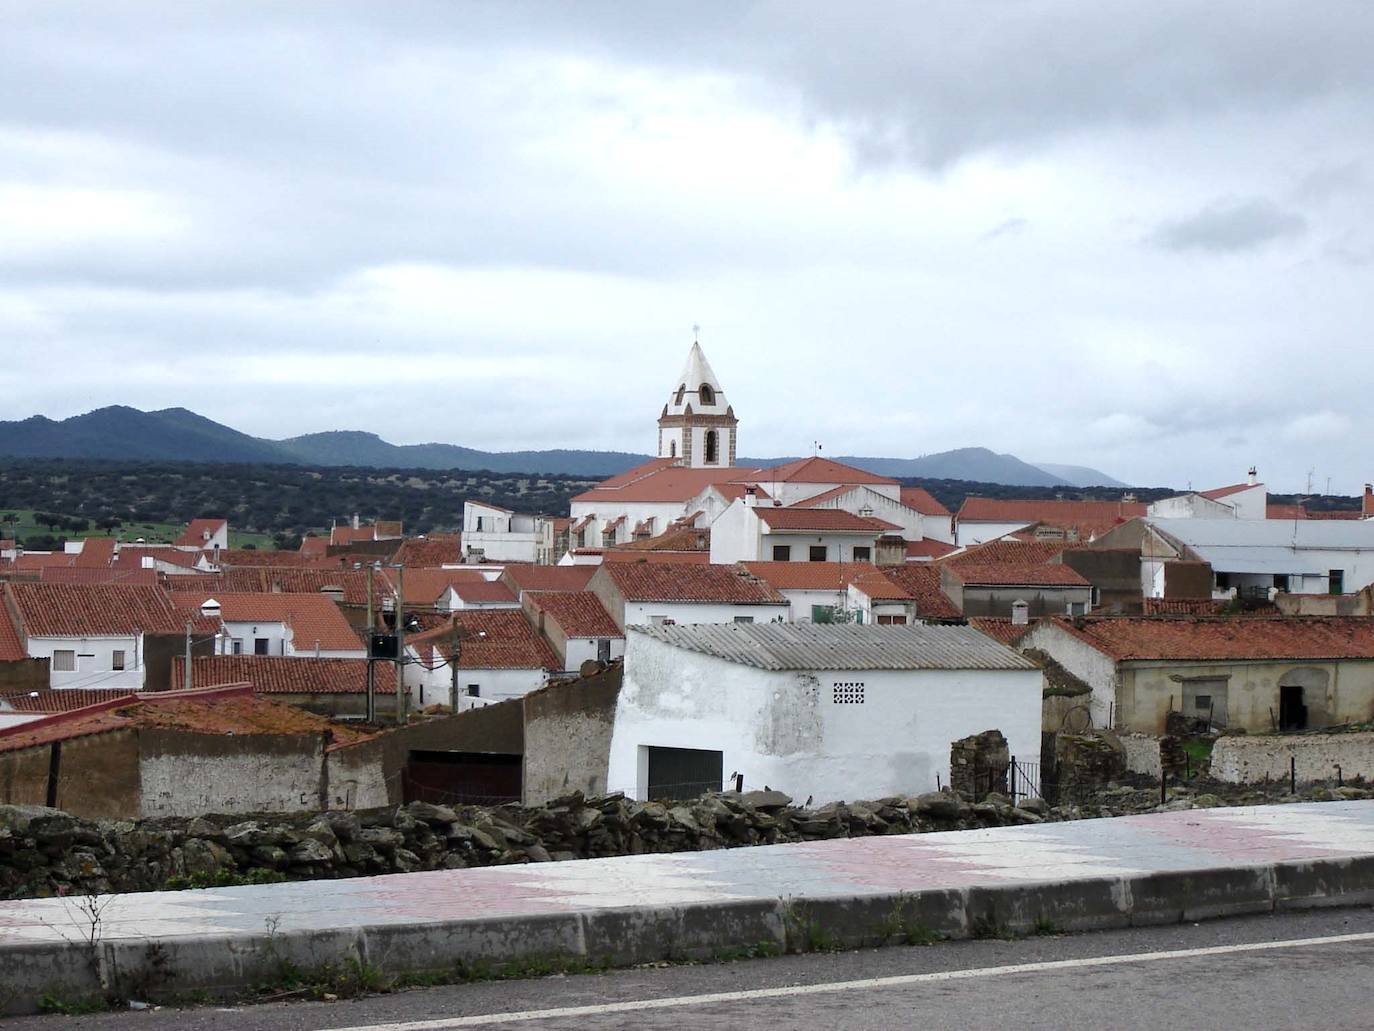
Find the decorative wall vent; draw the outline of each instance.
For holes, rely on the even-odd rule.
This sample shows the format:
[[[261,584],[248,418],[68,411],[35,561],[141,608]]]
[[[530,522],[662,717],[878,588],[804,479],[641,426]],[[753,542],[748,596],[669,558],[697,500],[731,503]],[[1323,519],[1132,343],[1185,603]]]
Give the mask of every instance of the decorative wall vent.
[[[833,685],[833,704],[863,704],[865,700],[865,686],[863,682],[850,682],[848,683],[837,683]]]

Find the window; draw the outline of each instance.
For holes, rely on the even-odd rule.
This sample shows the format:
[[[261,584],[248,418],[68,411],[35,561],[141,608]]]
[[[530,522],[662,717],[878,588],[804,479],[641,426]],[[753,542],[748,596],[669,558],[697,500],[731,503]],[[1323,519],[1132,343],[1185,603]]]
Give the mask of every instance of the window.
[[[1229,590],[1230,586],[1230,574],[1223,572],[1219,572],[1215,574],[1215,580],[1216,588],[1221,591]]]
[[[871,547],[867,546],[855,546],[853,549],[853,562],[871,562]]]
[[[1328,593],[1333,594],[1340,594],[1344,593],[1343,587],[1344,571],[1341,569],[1331,569],[1328,575]]]
[[[478,532],[482,532],[483,530],[484,517],[480,515],[476,516],[476,521],[475,530]]]
[[[242,639],[232,639],[232,655],[239,655],[243,654],[244,643]]]
[[[1068,605],[1068,614],[1072,616],[1081,616],[1086,614],[1086,604],[1083,602],[1070,602]]]
[[[705,436],[705,447],[704,462],[707,464],[715,464],[719,462],[718,433],[714,430],[708,430]]]
[[[848,682],[846,683],[834,683],[832,691],[832,702],[837,705],[856,704],[865,704],[865,684],[861,682]]]
[[[664,615],[650,615],[650,624],[657,626],[672,625],[673,621],[668,617]]]
[[[74,672],[76,668],[76,654],[74,650],[55,650],[52,655],[51,668],[53,672]]]
[[[467,695],[470,697],[480,697],[480,684],[468,684],[466,688]]]
[[[123,671],[125,668],[125,650],[112,650],[111,669],[115,671]]]
[[[715,402],[714,391],[710,385],[704,383],[700,385],[698,392],[700,402],[704,405],[713,405]]]
[[[753,616],[742,615],[733,617],[733,622],[737,624],[751,624],[755,621]]]
[[[791,545],[774,545],[772,548],[772,559],[775,561],[790,561]]]
[[[833,606],[821,605],[813,605],[811,611],[812,622],[818,624],[829,624],[833,622],[834,610]]]
[[[676,406],[681,406],[683,403],[685,395],[685,383],[684,385],[680,385],[676,393],[675,402]]]
[[[828,555],[828,550],[826,545],[813,545],[809,547],[809,561],[814,562],[826,562]]]
[[[676,440],[670,441],[670,451],[669,458],[677,458],[677,444]]]
[[[1275,574],[1273,578],[1273,587],[1277,590],[1283,592],[1288,592],[1290,588],[1290,579],[1288,574]]]
[[[907,625],[907,617],[903,614],[889,614],[885,615],[881,614],[876,617],[876,621],[878,625]]]
[[[269,655],[269,638],[254,638],[254,655]]]
[[[1199,712],[1206,712],[1211,710],[1213,705],[1213,700],[1210,695],[1202,694],[1198,694],[1194,696],[1194,709]]]

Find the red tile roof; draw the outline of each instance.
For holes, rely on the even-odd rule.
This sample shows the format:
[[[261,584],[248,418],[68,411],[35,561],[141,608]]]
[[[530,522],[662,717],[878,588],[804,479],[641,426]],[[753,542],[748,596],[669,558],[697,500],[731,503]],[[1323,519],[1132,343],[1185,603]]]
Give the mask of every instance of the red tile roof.
[[[363,541],[372,541],[376,539],[376,531],[374,526],[363,526],[356,529],[346,525],[342,526],[336,525],[331,528],[329,544],[334,545],[345,545]]]
[[[409,538],[404,541],[393,557],[393,561],[407,567],[438,567],[451,564],[460,564],[463,560],[460,534],[435,534],[422,538]]]
[[[578,549],[577,554],[601,554],[602,564],[625,563],[657,563],[710,565],[710,552],[701,550],[679,551],[640,549],[631,549],[627,547],[617,547],[595,552],[588,549]]]
[[[0,585],[0,662],[22,661],[28,657],[26,650],[13,621],[3,596],[4,587]]]
[[[967,620],[970,626],[1008,646],[1014,646],[1033,628],[1037,620],[1033,620],[1023,624],[1014,624],[1009,617],[972,617]]]
[[[200,573],[188,575],[162,575],[160,582],[169,590],[186,593],[275,593],[298,594],[321,593],[326,588],[343,588],[343,604],[362,607],[367,605],[367,575],[365,570],[327,570],[292,567],[263,567],[232,567],[217,573]],[[374,604],[391,591],[383,576],[376,575],[373,588]]]
[[[734,482],[749,482],[757,479],[758,470],[729,467],[705,468],[687,468],[670,459],[656,459],[604,481],[591,489],[574,497],[571,501],[598,503],[606,499],[612,504],[635,502],[688,502],[710,485]]]
[[[966,498],[958,513],[958,522],[1043,523],[1056,528],[1073,528],[1081,531],[1102,532],[1130,519],[1146,515],[1147,505],[1135,502],[1035,500],[998,499],[972,496]]]
[[[897,481],[851,466],[820,457],[797,459],[792,462],[758,471],[754,477],[761,482],[775,482],[896,485]]]
[[[214,594],[203,592],[172,592],[171,599],[182,611],[199,613],[205,601],[212,598],[220,603],[222,621],[238,623],[282,623],[292,630],[292,647],[298,652],[310,652],[317,644],[324,651],[363,651],[363,646],[358,636],[331,599],[321,594],[251,593],[232,593]]]
[[[486,583],[486,578],[481,570],[470,568],[444,569],[426,568],[416,569],[406,568],[400,578],[403,588],[405,605],[433,607],[449,588],[456,585]],[[386,583],[394,595],[397,578],[397,570],[385,569],[377,577],[377,581]]]
[[[925,539],[918,541],[906,541],[906,556],[908,560],[920,560],[937,559],[950,554],[957,550],[955,545],[933,539]]]
[[[452,589],[465,604],[474,605],[488,605],[505,604],[514,605],[518,600],[507,584],[500,581],[471,580],[461,580],[452,583]]]
[[[207,734],[258,735],[286,735],[327,734],[335,744],[366,740],[367,733],[289,705],[254,696],[251,686],[245,685],[205,691],[146,693],[115,699],[0,730],[0,751],[13,751],[110,731],[158,728]]]
[[[807,562],[774,561],[752,561],[742,563],[750,572],[778,590],[844,591],[854,579],[874,572],[876,567],[869,563]]]
[[[1143,614],[1150,615],[1208,616],[1218,614],[1229,602],[1224,600],[1206,599],[1167,599],[1147,597],[1143,599]]]
[[[961,611],[940,587],[940,573],[939,568],[928,563],[907,563],[900,566],[882,567],[884,575],[895,584],[904,589],[909,597],[916,602],[916,617],[926,619],[962,619]]]
[[[89,537],[84,540],[81,552],[73,558],[72,565],[78,567],[87,567],[108,568],[114,559],[117,541],[112,537]]]
[[[786,599],[767,583],[753,576],[744,567],[690,563],[605,563],[593,579],[593,584],[605,580],[629,602],[716,603],[742,605],[771,605],[786,604]]]
[[[1201,496],[1212,500],[1218,500],[1263,485],[1247,483],[1240,483],[1219,488],[1201,491]]]
[[[1306,517],[1310,519],[1333,520],[1359,520],[1365,518],[1364,512],[1357,510],[1309,510]]]
[[[247,683],[258,693],[273,694],[366,694],[367,659],[297,657],[287,656],[225,655],[193,658],[192,663],[193,687],[198,688]],[[374,688],[378,693],[395,694],[395,663],[377,661],[374,665]],[[184,675],[184,658],[176,657],[173,661],[171,679],[172,685],[182,685]]]
[[[1060,540],[999,540],[972,546],[940,560],[939,564],[956,568],[960,566],[1010,563],[1017,564],[1039,564],[1048,562],[1063,551],[1072,546],[1071,542]]]
[[[172,605],[166,592],[157,587],[115,584],[11,583],[7,588],[17,608],[21,628],[28,637],[132,636],[141,633],[181,633],[186,620]]]
[[[65,689],[45,689],[28,693],[18,693],[0,696],[0,712],[7,711],[31,714],[53,714],[72,711],[118,699],[130,699],[135,693],[125,689],[69,688]]]
[[[78,584],[94,584],[107,583],[133,585],[154,586],[158,585],[158,573],[155,569],[132,568],[120,568],[116,566],[48,566],[41,569],[39,579],[43,582]]]
[[[902,487],[900,491],[900,500],[902,504],[917,511],[923,515],[938,516],[948,518],[952,513],[923,487]]]
[[[1308,518],[1307,509],[1301,504],[1281,504],[1269,502],[1266,507],[1266,518],[1273,520],[1304,520]]]
[[[547,642],[532,627],[522,611],[515,609],[478,610],[457,612],[451,621],[424,633],[406,637],[407,646],[415,648],[422,661],[433,666],[445,663],[452,652],[457,634],[460,669],[535,669],[560,670],[562,664]]]
[[[952,573],[967,586],[981,586],[1090,587],[1090,582],[1074,569],[1065,565],[1014,563],[989,563],[983,564],[965,563],[949,567]]]
[[[1374,659],[1374,619],[1345,617],[1251,618],[1207,617],[1117,617],[1111,618],[1055,619],[1052,623],[1118,661],[1137,660],[1235,661],[1262,660]]]
[[[326,557],[330,539],[321,537],[305,536],[302,540],[299,550],[300,554],[304,555],[310,558],[321,558]]]
[[[709,552],[710,544],[710,530],[691,527],[675,527],[657,536],[632,541],[616,546],[620,550],[643,551],[700,551]]]
[[[351,561],[353,557],[337,556],[323,558],[296,551],[269,549],[227,549],[220,552],[217,564],[222,568],[262,566],[320,568],[344,568],[346,563]]]
[[[188,569],[195,569],[202,556],[202,552],[192,552],[179,550],[169,545],[154,545],[122,544],[112,564],[114,568],[124,570],[142,568],[144,558],[151,558],[155,561]]]
[[[188,525],[186,531],[175,540],[174,544],[180,547],[192,547],[201,548],[205,546],[208,540],[226,526],[227,519],[193,519]]]
[[[898,525],[876,518],[859,516],[840,509],[807,509],[761,506],[755,509],[759,518],[769,527],[770,531],[799,532],[811,531],[845,533],[880,534],[900,529]]]
[[[587,591],[564,592],[549,591],[545,592],[530,592],[527,597],[531,606],[558,624],[567,637],[623,637],[623,633],[595,595]]]
[[[873,601],[902,601],[913,600],[909,591],[886,576],[884,569],[876,569],[868,571],[859,570],[852,578],[852,586]]]
[[[502,577],[515,591],[579,591],[584,589],[598,567],[591,565],[540,565],[520,563],[511,563],[504,567]]]
[[[15,569],[20,570],[37,570],[52,566],[70,566],[75,556],[60,551],[54,552],[26,552],[19,554],[15,560]]]

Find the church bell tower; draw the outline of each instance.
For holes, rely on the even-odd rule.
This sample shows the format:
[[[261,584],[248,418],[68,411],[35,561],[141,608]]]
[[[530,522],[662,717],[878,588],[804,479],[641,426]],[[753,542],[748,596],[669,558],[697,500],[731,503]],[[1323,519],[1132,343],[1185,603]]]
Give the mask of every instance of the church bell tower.
[[[733,467],[736,459],[736,435],[738,422],[715,375],[698,342],[694,341],[685,365],[659,418],[658,458],[675,459],[681,465],[691,468]]]

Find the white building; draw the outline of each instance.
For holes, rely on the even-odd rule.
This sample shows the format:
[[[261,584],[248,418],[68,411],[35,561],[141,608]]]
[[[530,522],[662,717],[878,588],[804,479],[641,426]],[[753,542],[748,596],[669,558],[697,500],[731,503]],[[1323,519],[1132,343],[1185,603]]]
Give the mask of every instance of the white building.
[[[710,547],[712,564],[729,564],[746,561],[845,562],[874,562],[880,537],[897,532],[900,528],[871,516],[861,516],[838,509],[783,508],[756,505],[753,495],[747,495],[730,505],[712,526]]]
[[[553,561],[554,538],[552,518],[520,513],[481,501],[469,500],[464,502],[462,541],[465,562],[524,562],[546,564]]]
[[[825,626],[781,625],[635,627],[628,632],[623,685],[615,712],[606,789],[641,799],[716,786],[733,773],[743,774],[746,788],[766,786],[818,802],[917,793],[949,783],[951,743],[996,728],[1007,738],[1013,755],[1039,757],[1043,674],[1030,660],[968,627],[900,626]]]
[[[301,656],[336,658],[363,658],[367,653],[362,641],[332,599],[324,593],[238,593],[174,592],[170,597],[189,617],[205,621],[204,636],[214,636],[214,653],[221,655]]]
[[[1199,492],[1191,492],[1157,501],[1148,505],[1148,516],[1155,518],[1176,518],[1213,519],[1228,518],[1262,520],[1268,518],[1268,498],[1266,486],[1258,481],[1256,468],[1251,467],[1247,482]]]
[[[732,467],[735,463],[737,420],[722,388],[698,342],[694,341],[677,384],[658,421],[658,458],[678,461],[688,468]]]
[[[671,623],[747,623],[786,622],[791,608],[786,598],[742,567],[692,563],[613,562],[602,565],[589,581],[587,589],[595,594],[618,627]]]
[[[551,672],[560,671],[561,661],[519,610],[464,611],[455,615],[452,623],[406,637],[406,653],[410,662],[403,667],[404,684],[412,707],[456,704],[455,712],[522,696],[545,685]]]

